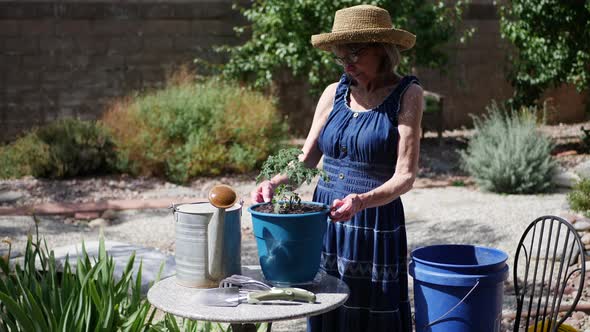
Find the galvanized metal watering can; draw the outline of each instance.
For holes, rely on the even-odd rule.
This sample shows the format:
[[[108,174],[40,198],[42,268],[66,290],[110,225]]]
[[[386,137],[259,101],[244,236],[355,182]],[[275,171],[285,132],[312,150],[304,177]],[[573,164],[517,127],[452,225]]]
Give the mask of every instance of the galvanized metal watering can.
[[[189,287],[209,288],[218,286],[219,281],[234,274],[241,274],[241,233],[240,220],[242,208],[242,203],[237,203],[237,196],[231,187],[223,185],[219,185],[212,188],[209,194],[209,202],[181,204],[171,206],[175,219],[176,249],[175,255],[176,263],[176,279],[178,284]]]

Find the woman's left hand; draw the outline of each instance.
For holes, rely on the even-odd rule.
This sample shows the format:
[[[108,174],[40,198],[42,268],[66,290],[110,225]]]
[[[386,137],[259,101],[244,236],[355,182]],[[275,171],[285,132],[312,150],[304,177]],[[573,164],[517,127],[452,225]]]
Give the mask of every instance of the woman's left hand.
[[[332,221],[343,221],[350,220],[355,214],[363,209],[363,205],[361,199],[358,194],[350,194],[342,199],[335,199],[331,207],[330,212],[330,217]]]

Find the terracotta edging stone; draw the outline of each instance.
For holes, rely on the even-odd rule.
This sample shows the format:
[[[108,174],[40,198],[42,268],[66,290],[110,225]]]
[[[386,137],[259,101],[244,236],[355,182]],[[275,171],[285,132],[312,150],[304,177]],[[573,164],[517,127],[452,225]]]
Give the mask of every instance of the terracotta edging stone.
[[[207,202],[207,198],[179,198],[171,197],[169,198],[147,199],[111,200],[107,200],[94,202],[80,203],[44,203],[36,205],[23,206],[19,207],[0,207],[0,216],[17,215],[73,215],[79,212],[93,212],[109,210],[146,209],[165,208],[169,207],[173,204],[196,202]]]

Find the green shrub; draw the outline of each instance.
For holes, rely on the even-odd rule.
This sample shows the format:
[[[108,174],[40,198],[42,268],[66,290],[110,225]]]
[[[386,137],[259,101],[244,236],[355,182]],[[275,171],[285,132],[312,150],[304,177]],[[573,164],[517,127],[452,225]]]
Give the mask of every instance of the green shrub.
[[[224,173],[253,171],[272,153],[279,149],[286,136],[286,128],[272,100],[254,91],[215,79],[210,79],[200,82],[187,81],[170,84],[165,88],[149,94],[139,95],[116,105],[104,115],[103,120],[112,131],[118,145],[118,169],[138,175],[150,175],[163,176],[175,182],[185,182],[194,177],[205,175],[216,175]]]
[[[572,191],[568,194],[567,198],[570,206],[572,210],[583,213],[582,214],[587,217],[590,217],[590,179],[583,179],[574,186]]]
[[[525,109],[518,111],[502,112],[495,103],[488,109],[488,114],[480,118],[474,118],[474,124],[476,131],[466,150],[461,152],[461,156],[464,169],[474,177],[477,184],[482,188],[493,192],[522,194],[543,192],[550,189],[552,175],[555,165],[550,153],[553,147],[552,141],[538,132],[536,114],[533,110]]]
[[[18,178],[29,175],[36,176],[44,174],[49,167],[50,163],[50,146],[46,143],[40,140],[36,134],[30,133],[9,145],[0,147],[0,178]]]
[[[147,331],[155,314],[149,303],[141,297],[141,263],[134,282],[132,267],[134,260],[134,254],[130,257],[126,268],[118,282],[114,277],[114,263],[112,257],[107,256],[102,237],[100,242],[99,257],[93,263],[84,250],[74,270],[66,259],[62,271],[59,271],[53,252],[49,252],[37,235],[35,242],[29,236],[22,265],[17,263],[12,270],[10,262],[0,258],[0,331]]]
[[[442,111],[439,103],[439,99],[437,97],[430,95],[425,95],[424,100],[424,113],[438,113]]]
[[[94,121],[82,121],[74,119],[64,119],[44,127],[39,128],[37,135],[41,140],[50,146],[50,166],[47,171],[43,176],[59,178],[89,175],[108,172],[111,170],[111,166],[115,159],[114,144],[110,135],[106,129],[100,124]]]
[[[101,125],[94,121],[84,121],[72,119],[67,119],[54,122],[50,124],[33,130],[10,145],[3,147],[0,151],[0,176],[4,178],[31,175],[37,177],[62,178],[97,174],[110,171],[115,160],[114,145],[110,135]]]

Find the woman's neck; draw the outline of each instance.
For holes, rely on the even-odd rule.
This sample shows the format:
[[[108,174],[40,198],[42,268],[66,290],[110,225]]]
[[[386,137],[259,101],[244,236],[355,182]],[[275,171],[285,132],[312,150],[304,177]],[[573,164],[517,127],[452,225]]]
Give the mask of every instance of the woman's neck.
[[[383,76],[378,79],[375,79],[370,82],[372,84],[362,84],[351,82],[351,93],[348,95],[347,100],[352,109],[365,110],[374,108],[381,104],[399,83],[401,78],[397,75],[392,73],[387,76]]]
[[[353,81],[352,84],[358,92],[365,94],[369,94],[382,89],[390,87],[397,84],[401,78],[397,74],[389,72],[391,73],[384,73],[386,74],[377,75],[374,79],[364,82]]]

